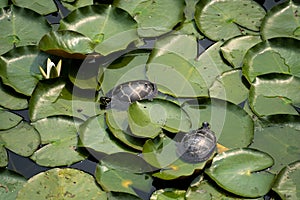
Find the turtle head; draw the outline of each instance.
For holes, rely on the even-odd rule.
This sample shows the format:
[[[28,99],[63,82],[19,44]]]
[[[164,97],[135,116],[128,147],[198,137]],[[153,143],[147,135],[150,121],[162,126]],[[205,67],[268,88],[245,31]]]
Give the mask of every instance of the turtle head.
[[[204,128],[209,128],[209,126],[210,126],[208,122],[204,121],[202,124],[202,128],[201,126],[202,130]]]
[[[109,97],[100,97],[99,102],[100,100],[100,104],[106,106],[111,102],[111,98]]]

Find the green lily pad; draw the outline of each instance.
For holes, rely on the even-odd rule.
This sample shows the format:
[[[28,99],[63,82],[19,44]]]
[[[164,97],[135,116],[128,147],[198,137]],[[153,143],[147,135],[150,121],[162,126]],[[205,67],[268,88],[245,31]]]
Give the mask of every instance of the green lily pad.
[[[266,153],[251,149],[243,148],[245,149],[235,149],[224,152],[216,156],[213,160],[211,167],[205,170],[205,172],[211,178],[220,186],[224,189],[234,194],[246,197],[259,197],[264,195],[271,189],[273,181],[275,175],[263,170],[268,168],[273,165],[273,159]]]
[[[283,199],[286,200],[299,199],[300,197],[299,189],[300,183],[300,161],[295,161],[297,162],[292,163],[287,166],[279,173],[275,182],[272,189]]]
[[[300,149],[299,145],[300,137],[299,130],[300,132],[300,117],[292,115],[275,115],[267,118],[269,122],[268,123],[264,123],[262,127],[256,129],[253,142],[250,147],[266,152],[274,158],[274,166],[270,170],[275,173],[278,173],[282,168],[284,166],[299,159],[299,155]]]
[[[129,126],[133,134],[140,137],[146,137],[153,138],[157,136],[161,131],[161,127],[171,132],[177,132],[181,131],[188,132],[191,126],[191,123],[188,115],[176,104],[169,101],[159,99],[155,99],[152,101],[142,101],[131,104],[128,110],[128,120]]]
[[[129,44],[134,41],[138,40],[137,31],[137,25],[133,18],[125,11],[110,5],[94,5],[82,7],[77,9],[72,12],[65,18],[60,22],[59,30],[70,30],[78,32],[88,37],[92,40],[95,45],[95,51],[103,55],[107,55],[113,52],[120,50],[126,49]]]
[[[177,1],[169,0],[154,0],[156,1],[148,0],[141,1],[129,0],[118,0],[114,1],[114,5],[127,11],[130,15],[134,17],[138,24],[138,32],[139,36],[144,37],[155,37],[171,31],[173,27],[183,20],[183,16],[184,0]]]
[[[31,95],[39,80],[42,74],[39,71],[39,66],[44,66],[49,55],[38,50],[37,46],[26,46],[24,47],[18,47],[4,54],[0,58],[0,64],[1,66],[0,71],[0,75],[4,84],[8,85],[15,89],[18,92],[28,96],[32,96]]]
[[[76,151],[77,141],[77,129],[73,118],[59,117],[51,117],[42,119],[32,123],[36,130],[40,133],[42,148],[38,149],[31,157],[36,163],[42,166],[54,167],[57,166],[69,165],[82,160],[86,157]]]
[[[219,143],[228,148],[242,147],[246,147],[252,142],[254,131],[254,126],[253,121],[250,115],[244,110],[238,106],[225,101],[220,100],[216,99],[200,99],[199,102],[187,102],[183,105],[183,109],[187,112],[190,117],[192,121],[192,129],[196,129],[202,126],[203,121],[209,122],[212,131],[214,131]]]
[[[105,166],[111,169],[115,169],[129,172],[136,173],[142,173],[149,172],[153,171],[153,168],[140,157],[140,156],[129,153],[123,152],[118,152],[120,153],[115,153],[107,156],[102,159],[101,161],[101,165]]]
[[[237,0],[222,0],[224,1],[216,0],[211,1],[209,0],[199,1],[196,8],[195,19],[200,30],[203,34],[212,40],[228,39],[238,35],[245,34],[246,31],[259,31],[260,26],[262,20],[266,13],[264,9],[259,4],[254,1],[250,0],[243,1]],[[236,12],[231,12],[234,10]]]
[[[88,148],[97,152],[101,152],[107,154],[111,154],[121,152],[133,152],[132,150],[121,144],[118,140],[114,139],[112,135],[106,130],[107,128],[105,123],[105,119],[103,114],[99,114],[101,115],[95,116],[90,118],[80,126],[79,131],[81,144],[80,142],[79,147],[83,147]]]
[[[30,125],[26,122],[21,122],[16,126],[10,129],[6,130],[0,131],[0,141],[1,145],[6,147],[8,149],[22,156],[30,156],[37,149],[39,144],[40,144],[40,137],[38,133],[34,128],[34,127]]]
[[[300,42],[299,40],[291,38],[275,38],[259,43],[251,48],[244,57],[243,73],[246,78],[251,82],[256,78],[254,77],[261,75],[271,73],[279,73],[290,74],[295,76],[300,77],[300,64],[298,59]]]
[[[237,105],[246,100],[248,96],[248,90],[244,83],[242,81],[242,75],[241,70],[230,70],[232,71],[225,72],[220,76],[217,78],[213,85],[209,88],[210,97],[222,99],[233,103]]]
[[[1,30],[0,37],[0,41],[1,45],[0,50],[0,55],[12,49],[16,46],[21,46],[37,44],[41,37],[49,31],[51,30],[51,26],[48,23],[44,18],[44,17],[31,10],[25,8],[21,8],[16,6],[8,6],[10,7],[1,8],[0,11],[1,20],[0,21],[0,27],[6,27]]]
[[[17,194],[18,192],[26,182],[26,179],[23,177],[13,172],[6,170],[0,170],[0,181],[1,185],[0,192],[0,198],[9,200],[16,199]]]
[[[135,137],[132,133],[128,131],[128,124],[127,115],[128,117],[127,111],[110,110],[106,112],[106,122],[109,129],[114,136],[122,142],[130,147],[131,147],[137,150],[141,151],[143,146],[145,142],[145,139]]]
[[[299,2],[295,1],[287,1],[283,3],[273,7],[267,14],[262,22],[261,29],[261,33],[264,40],[277,37],[289,37],[300,38],[299,25],[300,21],[298,13],[298,11],[300,7]]]
[[[74,31],[65,30],[62,30],[58,31],[52,31],[48,33],[42,37],[39,43],[39,47],[40,49],[49,53],[54,54],[65,57],[76,58],[84,58],[86,53],[87,54],[92,53],[94,48],[94,45],[91,39],[85,36],[84,35]]]
[[[180,159],[177,153],[177,142],[167,137],[163,137],[161,138],[157,138],[153,140],[148,140],[145,144],[143,148],[143,157],[147,162],[160,170],[160,171],[153,173],[153,176],[162,179],[166,180],[170,180],[175,179],[182,176],[188,176],[192,175],[195,170],[200,170],[204,168],[206,161],[195,164],[185,162]]]
[[[137,174],[120,170],[110,169],[104,166],[98,165],[95,174],[96,180],[101,186],[105,191],[119,192],[128,193],[139,197],[139,193],[149,194],[152,190],[152,184],[153,180],[152,180],[151,176],[150,176],[146,174]]]
[[[8,0],[3,0],[5,1],[1,1],[0,4],[0,8],[1,8],[5,7],[9,5],[8,2]]]
[[[295,76],[280,74],[269,74],[261,77],[257,77],[254,82],[251,86],[249,93],[249,103],[251,108],[257,115],[261,116],[279,114],[287,114],[298,115],[298,112],[294,109],[293,104],[297,105],[300,101],[300,95],[299,91],[300,83],[300,78]]]
[[[174,199],[179,200],[185,200],[185,195],[186,191],[185,190],[181,190],[170,188],[167,188],[163,189],[157,190],[151,195],[150,200],[170,200]]]
[[[2,110],[0,107],[0,119],[1,123],[0,126],[0,130],[3,130],[11,128],[15,126],[21,122],[23,118],[20,116],[10,112],[6,110]]]
[[[4,167],[8,165],[8,155],[6,150],[4,146],[4,144],[1,140],[0,153],[0,167]]]
[[[138,197],[130,194],[129,193],[117,192],[107,192],[107,196],[108,200],[121,200],[119,199],[126,200],[139,200],[142,199]]]
[[[232,38],[228,40],[222,45],[220,49],[224,57],[234,68],[238,68],[242,67],[244,57],[249,49],[258,43],[262,41],[260,37],[261,36],[246,35],[242,35],[244,36],[239,36]]]
[[[29,102],[29,116],[32,122],[33,121],[51,116],[60,115],[65,115],[79,118],[85,120],[89,117],[94,116],[100,113],[99,104],[94,101],[94,96],[92,97],[83,98],[77,97],[71,93],[68,86],[64,80],[60,79],[51,79],[47,80],[40,81],[31,98]]]
[[[26,98],[22,95],[16,92],[11,88],[5,85],[0,81],[0,104],[2,107],[14,110],[18,110],[25,109],[28,107],[28,102]]]
[[[196,5],[198,2],[198,0],[185,0],[185,5],[184,14],[187,21],[190,21],[194,19],[195,9],[196,11]]]
[[[72,11],[81,7],[88,6],[86,5],[91,5],[93,4],[93,0],[71,0],[73,1],[67,0],[61,0],[62,5],[68,9],[68,10]]]
[[[128,53],[117,59],[113,62],[105,69],[103,74],[100,74],[100,76],[101,88],[104,94],[118,85],[129,81],[140,80],[145,80],[147,79],[145,75],[145,66],[149,56],[149,53],[144,51],[134,51]]]
[[[31,1],[23,0],[14,0],[13,3],[15,5],[20,7],[24,7],[32,10],[42,15],[46,15],[57,11],[57,8],[55,3],[53,2],[55,1],[41,0],[35,0]]]
[[[94,178],[90,175],[79,170],[75,169],[71,169],[67,168],[63,169],[54,168],[45,172],[40,173],[32,177],[28,181],[18,193],[17,200],[40,199],[69,199],[84,199],[103,200],[107,199],[106,193],[99,188],[95,183]]]
[[[192,21],[187,21],[187,20],[183,22],[179,27],[175,29],[177,31],[172,34],[185,35],[190,35],[194,37],[199,40],[203,39],[204,37],[198,30],[198,29],[194,20]]]

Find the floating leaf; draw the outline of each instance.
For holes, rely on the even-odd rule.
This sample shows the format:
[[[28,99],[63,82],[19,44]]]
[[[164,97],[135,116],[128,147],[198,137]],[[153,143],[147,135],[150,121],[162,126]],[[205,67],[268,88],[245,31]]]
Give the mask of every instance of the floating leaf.
[[[52,31],[48,33],[42,37],[39,43],[39,47],[40,49],[49,53],[54,54],[65,57],[84,58],[86,53],[87,54],[92,53],[94,48],[94,45],[92,41],[87,37],[82,34],[78,33],[74,31],[64,30],[60,30],[62,31]]]
[[[16,199],[17,194],[18,192],[26,182],[26,179],[23,177],[13,172],[11,172],[7,170],[0,170],[0,181],[1,185],[0,190],[0,198],[9,200]]]
[[[247,87],[243,84],[242,80],[242,76],[241,70],[233,70],[231,71],[225,72],[220,76],[219,76],[209,90],[210,95],[211,96],[209,97],[222,99],[233,103],[237,105],[246,100],[248,96],[248,91]]]
[[[297,162],[292,163],[287,166],[279,173],[275,182],[272,189],[283,199],[287,200],[298,199],[300,198],[299,190],[300,182],[299,183],[300,177],[300,161],[295,161]]]
[[[179,200],[185,200],[185,195],[186,191],[185,190],[181,190],[170,188],[165,188],[167,189],[163,189],[157,190],[151,195],[150,200],[170,200],[174,199]]]
[[[42,166],[54,167],[57,166],[70,165],[76,162],[83,160],[85,157],[76,151],[77,141],[77,131],[75,123],[76,123],[73,118],[59,117],[52,117],[39,120],[33,123],[33,125],[40,134],[41,140],[43,147],[37,150],[31,157],[36,163]]]
[[[68,87],[65,82],[61,79],[51,79],[49,80],[40,81],[31,98],[29,102],[29,114],[31,121],[34,121],[51,116],[58,115],[65,115],[70,116],[77,117],[84,120],[91,116],[97,115],[100,111],[99,104],[94,102],[95,93],[94,91],[90,92],[93,94],[84,94],[87,98],[80,98],[73,95]]]
[[[271,73],[281,73],[294,75],[300,78],[300,65],[298,57],[299,57],[299,51],[300,41],[292,38],[274,38],[269,40],[259,43],[250,49],[245,56],[244,60],[243,73],[247,79],[251,82],[256,78],[254,77],[261,75]]]
[[[127,193],[119,192],[107,192],[107,196],[108,200],[121,200],[119,199],[126,200],[138,200],[142,199],[138,197]]]
[[[0,119],[1,123],[0,126],[0,130],[3,130],[11,128],[17,125],[22,119],[22,117],[20,116],[5,110],[2,110],[0,107]]]
[[[14,5],[21,7],[24,7],[32,10],[42,15],[46,15],[57,11],[56,4],[55,5],[54,1],[44,0],[35,0],[31,1],[23,0],[13,0]]]
[[[28,107],[28,103],[26,98],[22,95],[16,92],[11,88],[5,85],[0,81],[0,105],[3,107],[14,110],[18,110],[25,109]]]
[[[137,40],[138,38],[136,30],[137,25],[133,18],[125,11],[110,5],[103,5],[94,5],[82,7],[77,9],[72,12],[65,18],[60,22],[59,30],[70,30],[78,32],[90,38],[96,46],[95,51],[103,55],[107,55],[115,51],[126,49],[128,45],[132,42]]]
[[[253,142],[250,147],[266,152],[274,158],[274,166],[270,170],[275,173],[277,173],[281,170],[283,166],[285,166],[294,161],[299,159],[300,151],[299,143],[300,139],[300,133],[299,135],[300,127],[300,117],[291,115],[275,115],[267,118],[270,122],[265,124],[260,128],[255,131],[254,138]]]
[[[152,101],[142,101],[131,104],[128,110],[128,118],[129,126],[133,134],[142,137],[146,137],[153,138],[160,133],[161,127],[171,132],[177,132],[182,131],[187,132],[190,130],[191,124],[189,117],[184,110],[183,110],[176,104],[165,100],[155,99]]]
[[[8,155],[6,150],[4,146],[4,144],[1,140],[0,143],[1,141],[0,152],[0,167],[4,167],[8,165]]]
[[[257,197],[265,195],[270,189],[273,183],[274,175],[263,170],[273,165],[273,159],[268,154],[258,151],[251,149],[243,148],[245,149],[235,149],[224,152],[216,156],[213,160],[211,167],[204,171],[220,186],[224,189],[234,194],[246,197]]]
[[[287,1],[283,3],[273,7],[267,14],[262,22],[261,29],[261,33],[264,40],[277,37],[289,37],[300,38],[299,25],[300,21],[298,11],[300,7],[299,2],[291,0],[292,1]]]
[[[194,19],[195,7],[198,1],[199,0],[185,0],[185,5],[186,3],[184,11],[185,17],[187,21],[190,21]]]
[[[228,40],[222,45],[220,49],[225,59],[235,68],[237,68],[242,67],[243,63],[244,56],[245,56],[247,51],[253,46],[262,41],[260,37],[261,36],[246,35],[242,35],[244,36],[239,36],[232,38]]]
[[[81,125],[79,131],[81,144],[78,146],[88,148],[97,152],[101,152],[107,154],[111,154],[121,152],[132,152],[132,151],[123,146],[118,141],[114,139],[106,129],[105,119],[103,114],[97,116],[89,118],[88,120]]]
[[[8,149],[22,156],[29,156],[37,149],[39,144],[40,144],[40,138],[38,133],[32,126],[25,122],[21,122],[16,126],[10,129],[6,130],[0,131],[0,143],[2,144]]]
[[[169,0],[160,0],[152,1],[154,0],[137,1],[131,0],[127,1],[123,0],[117,0],[113,4],[127,11],[130,15],[134,17],[138,24],[138,32],[139,36],[144,37],[155,37],[171,31],[173,27],[183,20],[183,13],[184,1],[182,0],[177,1]]]
[[[265,10],[259,4],[254,1],[250,0],[243,1],[237,0],[222,0],[224,1],[216,0],[211,1],[209,0],[199,1],[196,8],[195,19],[200,30],[203,34],[212,40],[228,39],[235,36],[243,34],[247,31],[259,31],[260,26],[262,20],[265,15]],[[231,11],[235,10],[235,12]]]
[[[52,30],[50,26],[44,18],[44,17],[28,9],[14,6],[11,6],[0,9],[0,27],[3,27],[0,33],[0,41],[1,45],[0,50],[0,55],[10,50],[15,46],[21,46],[37,44],[41,37],[49,31]]]
[[[8,52],[0,57],[0,64],[1,66],[0,71],[0,75],[4,84],[8,85],[15,89],[18,92],[28,96],[31,96],[32,93],[39,80],[38,75],[41,75],[39,71],[39,66],[43,66],[47,59],[48,59],[49,55],[38,50],[37,46],[26,46],[24,47],[19,47],[12,50]]]
[[[36,175],[29,179],[22,189],[18,192],[17,200],[40,199],[84,199],[103,200],[107,199],[106,195],[95,183],[94,178],[90,175],[76,169],[71,169],[67,168],[63,169],[54,168],[45,172],[40,173]]]
[[[145,66],[149,56],[149,53],[144,51],[133,51],[120,57],[113,62],[105,69],[103,74],[101,74],[101,88],[105,94],[110,90],[117,86],[118,85],[129,81],[140,80],[145,80],[147,79],[145,75]]]
[[[97,182],[98,182],[105,191],[120,192],[122,192],[132,194],[139,197],[139,194],[144,193],[142,194],[147,194],[149,195],[152,191],[152,177],[146,174],[136,174],[119,170],[112,169],[108,169],[108,168],[104,166],[98,165],[96,169],[96,173],[95,174]]]
[[[251,86],[249,93],[249,103],[251,108],[257,115],[261,116],[279,114],[287,114],[298,115],[298,112],[294,109],[293,104],[298,104],[300,101],[300,95],[299,91],[300,83],[300,78],[293,76],[281,74],[269,74],[261,77],[257,77],[254,82]]]
[[[61,0],[61,2],[65,8],[66,7],[68,10],[72,11],[81,7],[88,6],[86,5],[91,5],[93,4],[93,0],[76,0],[72,1],[68,0]]]
[[[252,142],[254,129],[254,125],[251,116],[246,113],[243,109],[236,105],[221,100],[215,99],[205,99],[201,100],[201,98],[199,102],[188,102],[183,105],[183,109],[187,112],[190,117],[192,121],[192,129],[196,129],[202,126],[203,121],[209,122],[211,130],[215,132],[219,143],[228,148],[242,147],[246,147]],[[231,138],[235,138],[234,140]]]

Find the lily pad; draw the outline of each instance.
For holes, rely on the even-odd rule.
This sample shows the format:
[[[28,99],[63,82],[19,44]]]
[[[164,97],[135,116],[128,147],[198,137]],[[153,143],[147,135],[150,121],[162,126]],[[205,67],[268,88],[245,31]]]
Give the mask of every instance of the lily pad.
[[[26,98],[22,95],[16,92],[11,88],[5,85],[0,81],[0,104],[2,107],[14,110],[18,110],[25,109],[28,107],[28,102]]]
[[[300,38],[300,25],[299,27],[300,20],[298,12],[300,7],[299,2],[291,0],[292,1],[287,1],[283,3],[273,7],[267,14],[262,22],[261,29],[261,33],[264,40],[277,37],[289,37]],[[288,22],[290,23],[285,23]]]
[[[246,31],[259,31],[260,26],[262,20],[266,13],[264,9],[259,4],[254,1],[250,0],[243,1],[237,0],[222,0],[224,1],[216,0],[211,1],[209,0],[199,1],[196,8],[195,19],[198,26],[201,32],[206,36],[212,40],[228,39],[238,35],[245,34]],[[234,10],[236,12],[231,12]]]
[[[275,182],[272,189],[283,199],[286,200],[299,199],[300,197],[299,191],[300,181],[299,183],[300,177],[300,161],[295,161],[297,162],[292,163],[287,166],[279,173]]]
[[[72,11],[81,7],[88,6],[86,5],[91,5],[93,4],[93,0],[70,0],[72,1],[68,0],[61,0],[61,2],[65,8],[66,7],[68,10]]]
[[[80,138],[81,144],[80,142],[79,147],[85,147],[97,152],[101,152],[107,154],[111,154],[121,152],[133,152],[132,150],[123,145],[117,140],[115,140],[111,134],[106,130],[107,128],[105,123],[105,119],[103,114],[100,114],[100,115],[93,117],[90,118],[80,126],[79,132],[80,134]]]
[[[94,178],[90,175],[79,170],[75,169],[71,169],[67,168],[63,169],[54,168],[45,172],[40,173],[32,177],[28,181],[18,193],[17,200],[38,199],[48,199],[46,198],[55,199],[86,199],[103,200],[107,199],[106,193],[99,188],[95,183]]]
[[[16,6],[8,6],[10,7],[0,8],[0,27],[6,27],[1,30],[0,37],[0,41],[1,45],[0,50],[0,55],[6,52],[15,47],[29,45],[33,45],[38,43],[42,36],[52,29],[51,27],[44,18],[44,17],[31,10],[25,8],[21,8]]]
[[[291,38],[275,38],[259,43],[251,48],[244,57],[243,73],[246,78],[251,82],[256,78],[254,77],[261,75],[271,73],[279,73],[290,74],[295,76],[300,77],[300,64],[298,59],[300,42],[299,40]]]
[[[251,86],[249,93],[249,103],[251,108],[257,115],[261,116],[279,114],[287,114],[298,115],[298,112],[294,109],[293,104],[297,105],[300,101],[300,95],[299,90],[300,82],[300,78],[295,76],[280,74],[269,74],[261,77],[257,77],[254,82]]]
[[[41,0],[35,0],[31,1],[23,0],[14,0],[13,3],[15,5],[20,7],[24,7],[32,10],[42,15],[46,15],[57,11],[57,8],[55,3],[53,2],[55,1]]]
[[[59,30],[70,30],[78,32],[90,38],[95,45],[95,51],[103,55],[107,55],[113,52],[121,50],[126,49],[128,45],[132,42],[138,39],[136,28],[137,30],[137,25],[133,18],[125,11],[110,5],[103,5],[92,5],[79,8],[71,12],[67,17],[60,21],[60,25]]]
[[[4,84],[8,85],[15,89],[18,92],[28,96],[32,96],[31,95],[39,80],[41,75],[39,71],[39,66],[44,66],[49,55],[38,50],[37,46],[26,46],[24,47],[18,47],[4,54],[0,58],[0,64],[1,66],[0,71],[0,75]]]
[[[2,143],[0,147],[0,167],[4,167],[8,165],[8,155],[6,150],[4,146],[4,144],[5,143],[1,142]]]
[[[156,1],[150,0],[139,1],[131,0],[118,0],[114,2],[114,5],[127,11],[137,21],[138,25],[138,33],[140,37],[155,37],[171,31],[173,27],[183,20],[183,15],[184,1],[182,0],[177,1],[169,0],[154,0]]]
[[[140,137],[146,137],[153,138],[157,136],[160,132],[162,127],[163,128],[171,132],[180,132],[178,131],[188,132],[191,126],[191,123],[189,117],[184,110],[180,109],[178,105],[169,101],[157,99],[152,100],[154,101],[142,101],[131,104],[128,110],[128,118],[129,126],[133,134]]]
[[[185,190],[181,190],[170,188],[167,188],[163,189],[157,190],[151,195],[150,200],[170,200],[174,199],[179,200],[185,200],[185,195],[186,191]]]
[[[13,172],[6,170],[0,170],[0,181],[1,185],[0,192],[0,198],[9,200],[12,199],[16,199],[17,194],[18,192],[23,186],[26,182],[26,179],[23,177]]]
[[[105,67],[104,73],[100,75],[101,88],[104,94],[118,85],[129,81],[140,80],[145,80],[147,79],[145,75],[145,66],[149,56],[149,52],[141,51],[134,51],[126,54],[113,61],[106,69]]]
[[[11,128],[15,126],[22,121],[23,118],[20,116],[10,112],[6,110],[2,110],[0,107],[0,119],[1,123],[0,126],[0,130],[3,130]]]
[[[228,102],[217,99],[201,99],[197,102],[187,102],[183,105],[183,109],[187,112],[190,117],[192,121],[192,129],[196,129],[202,126],[203,121],[209,122],[211,130],[215,132],[219,143],[228,148],[242,147],[246,147],[252,142],[254,131],[254,126],[253,121],[250,115],[244,110],[238,106]],[[231,138],[235,138],[234,140]]]
[[[37,149],[39,144],[40,144],[40,137],[38,133],[34,128],[34,127],[25,122],[21,122],[16,126],[10,129],[6,130],[0,131],[0,143],[8,149],[22,156],[30,156]]]
[[[152,180],[151,176],[150,176],[146,174],[137,174],[120,170],[110,169],[104,166],[98,165],[96,169],[95,176],[97,181],[105,191],[120,192],[128,193],[139,197],[139,194],[143,193],[144,194],[150,194],[152,191],[152,184],[153,180]]]
[[[249,49],[258,43],[262,41],[260,37],[261,36],[246,35],[242,35],[244,36],[239,36],[232,38],[228,40],[222,45],[220,49],[224,57],[234,68],[238,68],[242,67],[244,57]]]
[[[262,127],[256,129],[253,142],[250,147],[266,152],[274,158],[274,166],[270,170],[275,173],[278,173],[282,168],[284,166],[299,159],[300,153],[300,149],[298,141],[300,140],[300,133],[299,135],[300,127],[300,117],[292,115],[274,115],[268,117],[268,123],[262,124]]]
[[[272,174],[266,171],[261,171],[273,166],[273,159],[266,153],[251,149],[243,148],[245,149],[233,149],[216,156],[213,160],[211,167],[205,170],[205,172],[211,178],[220,186],[224,189],[234,194],[246,197],[259,197],[264,195],[271,189],[273,181],[275,175]]]
[[[94,45],[91,39],[85,36],[84,35],[74,31],[64,30],[60,30],[62,31],[52,31],[48,33],[42,37],[39,43],[39,47],[40,49],[49,53],[58,55],[63,57],[78,58],[85,58],[85,54],[93,53]]]
[[[89,117],[94,116],[100,113],[99,104],[94,102],[94,97],[95,93],[93,93],[92,97],[81,98],[71,93],[70,89],[64,80],[60,79],[52,79],[48,80],[40,81],[31,98],[29,102],[29,114],[31,121],[34,121],[51,116],[60,115],[64,115],[76,117],[85,120]]]
[[[242,74],[241,70],[230,70],[232,71],[225,72],[220,76],[219,76],[209,90],[210,95],[211,96],[209,97],[222,99],[233,103],[237,105],[246,100],[248,96],[248,90],[242,80]]]
[[[73,118],[59,117],[51,117],[49,118],[42,119],[33,123],[33,125],[38,132],[40,133],[42,148],[38,149],[31,157],[36,163],[42,166],[54,167],[57,166],[69,165],[82,160],[86,157],[76,151],[77,143],[77,131],[75,123],[76,123]]]

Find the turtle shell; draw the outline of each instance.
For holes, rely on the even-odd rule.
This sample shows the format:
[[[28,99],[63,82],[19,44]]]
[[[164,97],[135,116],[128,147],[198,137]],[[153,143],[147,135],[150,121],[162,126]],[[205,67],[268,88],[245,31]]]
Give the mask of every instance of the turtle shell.
[[[208,122],[204,122],[201,128],[197,129],[185,134],[182,139],[178,145],[177,152],[181,159],[184,161],[191,163],[196,163],[204,161],[208,159],[214,152],[216,148],[216,139],[215,134],[214,132],[210,130]]]
[[[131,81],[123,83],[110,90],[106,95],[105,97],[100,97],[100,101],[108,107],[113,108],[124,109],[128,108],[129,104],[130,104],[136,101],[141,100],[147,99],[152,100],[157,94],[157,88],[156,84],[146,80],[138,80],[134,81]]]

